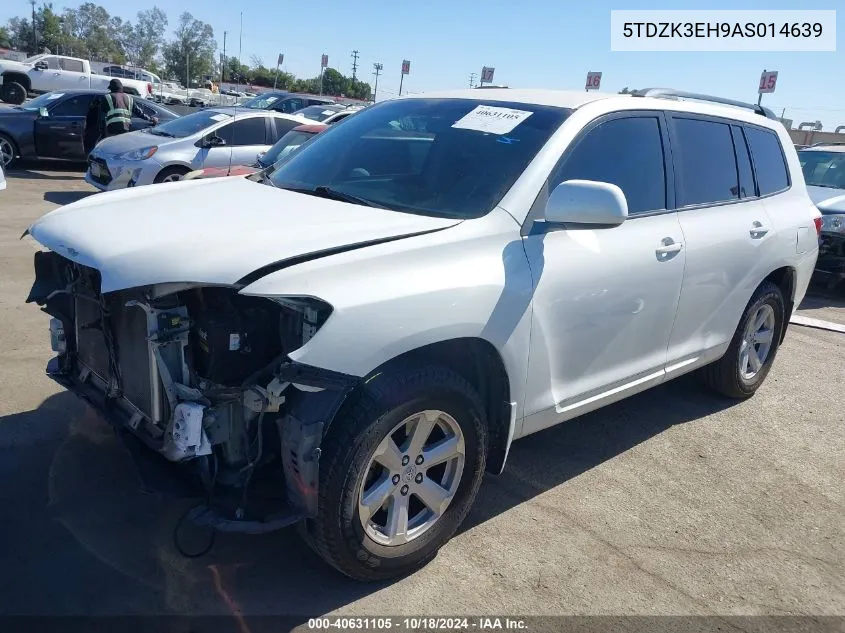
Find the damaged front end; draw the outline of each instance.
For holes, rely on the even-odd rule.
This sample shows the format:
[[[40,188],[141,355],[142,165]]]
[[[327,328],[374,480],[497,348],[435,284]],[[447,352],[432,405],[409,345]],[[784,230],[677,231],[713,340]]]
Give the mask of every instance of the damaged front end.
[[[331,314],[331,306],[313,298],[270,298],[241,295],[236,287],[189,284],[161,284],[101,294],[99,272],[48,251],[35,254],[36,279],[27,301],[36,303],[51,316],[50,333],[52,348],[59,355],[48,364],[48,375],[86,400],[121,430],[125,428],[168,461],[195,464],[210,503],[193,512],[192,520],[223,530],[263,533],[316,514],[320,447],[324,432],[350,390],[358,383],[356,378],[296,364],[287,355],[307,343]],[[276,491],[275,499],[267,504],[251,498],[251,492],[263,482]]]

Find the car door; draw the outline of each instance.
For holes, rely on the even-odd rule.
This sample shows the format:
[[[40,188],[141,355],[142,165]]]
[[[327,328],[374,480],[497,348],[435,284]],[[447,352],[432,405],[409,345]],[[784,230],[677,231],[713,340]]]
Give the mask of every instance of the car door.
[[[226,167],[230,165],[248,165],[254,163],[258,153],[266,151],[269,147],[267,143],[268,133],[267,129],[268,117],[260,116],[253,116],[235,120],[216,130],[213,134],[224,140],[226,144],[216,147],[211,147],[204,150],[205,154],[200,164],[194,167]]]
[[[729,120],[682,113],[668,114],[675,167],[678,212],[686,247],[686,269],[676,322],[669,347],[669,362],[682,367],[690,363],[701,364],[719,357],[731,340],[743,312],[755,288],[767,273],[768,255],[775,244],[764,204],[759,197],[753,175],[748,147],[743,129]]]
[[[682,232],[674,207],[672,167],[665,119],[661,112],[617,112],[592,122],[567,149],[537,199],[523,229],[524,245],[535,281],[525,412],[524,433],[531,433],[663,381],[666,354],[682,284],[685,256]],[[627,198],[629,217],[620,226],[609,228],[585,226],[547,226],[535,220],[556,184],[576,178],[618,184]]]
[[[89,88],[90,82],[90,75],[85,72],[84,61],[71,58],[59,57],[58,61],[62,77],[62,89],[80,89]]]
[[[36,152],[39,157],[78,160],[85,160],[84,141],[86,117],[92,101],[96,95],[89,93],[66,94],[56,99],[55,105],[48,106],[47,116],[40,116],[35,122],[35,138]]]

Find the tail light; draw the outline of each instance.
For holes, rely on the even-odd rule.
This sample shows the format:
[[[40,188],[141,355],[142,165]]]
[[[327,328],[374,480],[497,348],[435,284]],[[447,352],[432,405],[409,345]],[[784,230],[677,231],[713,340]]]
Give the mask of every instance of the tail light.
[[[814,222],[817,233],[819,237],[821,236],[823,220],[822,217],[814,217]]]

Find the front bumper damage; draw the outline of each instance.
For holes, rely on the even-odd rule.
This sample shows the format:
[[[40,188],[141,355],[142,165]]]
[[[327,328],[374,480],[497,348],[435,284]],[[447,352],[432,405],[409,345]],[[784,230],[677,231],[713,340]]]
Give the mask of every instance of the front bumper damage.
[[[112,155],[107,155],[95,149],[90,154],[88,160],[88,169],[85,175],[85,181],[101,191],[110,191],[149,184],[153,184],[156,176],[163,168],[161,164],[153,158],[137,161],[124,160]]]
[[[220,386],[196,379],[183,354],[193,342],[193,321],[199,314],[175,303],[153,308],[154,301],[119,293],[86,296],[82,276],[68,283],[62,272],[77,267],[53,252],[38,252],[35,257],[36,280],[27,301],[38,303],[51,317],[51,342],[58,355],[49,362],[46,374],[99,412],[128,444],[140,473],[154,473],[156,482],[169,481],[177,469],[187,496],[205,496],[206,502],[194,508],[187,517],[195,523],[226,531],[256,534],[275,530],[317,514],[320,450],[323,437],[349,393],[359,384],[359,378],[294,363],[282,353],[234,388]],[[180,407],[200,412],[203,442],[195,442],[186,451],[174,441],[187,433],[174,422]],[[235,419],[256,430],[254,436],[244,433],[245,459],[231,446],[242,438],[233,430]],[[91,352],[91,336],[105,342],[98,355]],[[249,453],[256,444],[259,448],[255,458]]]

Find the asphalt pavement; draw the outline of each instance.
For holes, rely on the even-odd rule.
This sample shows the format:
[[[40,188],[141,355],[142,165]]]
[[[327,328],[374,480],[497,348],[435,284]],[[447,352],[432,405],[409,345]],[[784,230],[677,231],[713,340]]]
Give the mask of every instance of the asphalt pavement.
[[[118,614],[294,615],[302,624],[313,615],[587,614],[626,615],[845,615],[845,423],[845,333],[792,325],[767,382],[754,398],[738,404],[707,393],[689,376],[515,443],[503,476],[487,478],[466,524],[430,565],[405,579],[370,586],[343,579],[301,544],[293,529],[262,536],[219,535],[209,555],[191,560],[178,554],[171,535],[185,502],[142,494],[131,460],[108,425],[82,403],[46,378],[43,369],[50,356],[47,316],[24,301],[32,281],[33,240],[19,238],[31,221],[54,207],[97,193],[82,180],[82,167],[25,165],[8,173],[8,189],[0,195],[0,472],[2,567],[0,614],[99,615]],[[833,295],[810,297],[799,314],[845,324],[845,301]],[[200,546],[205,534],[193,533],[186,539]]]

